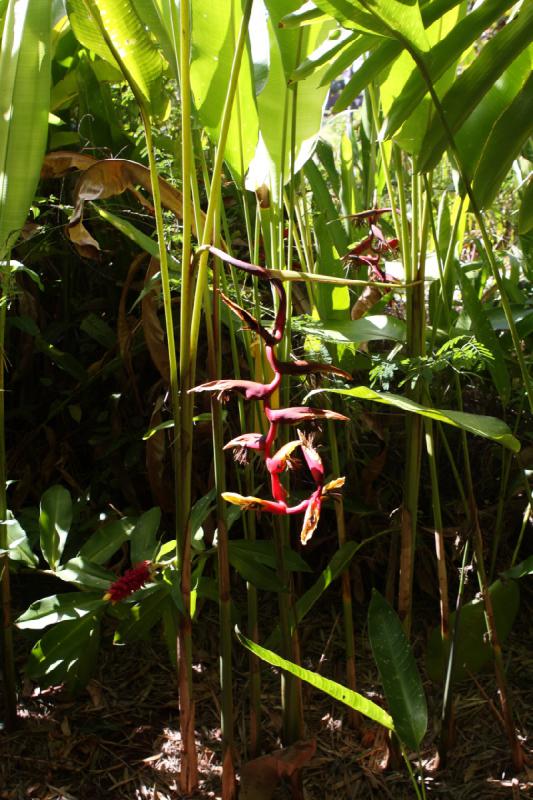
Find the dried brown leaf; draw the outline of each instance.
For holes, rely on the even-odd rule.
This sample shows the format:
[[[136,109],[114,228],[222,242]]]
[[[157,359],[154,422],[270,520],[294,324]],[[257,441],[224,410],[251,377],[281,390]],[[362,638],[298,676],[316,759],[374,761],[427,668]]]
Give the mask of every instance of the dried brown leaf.
[[[260,757],[246,763],[241,770],[240,795],[240,800],[271,800],[275,790],[281,778],[290,778],[298,770],[310,761],[316,751],[316,742],[314,739],[306,742],[297,742],[291,746]]]

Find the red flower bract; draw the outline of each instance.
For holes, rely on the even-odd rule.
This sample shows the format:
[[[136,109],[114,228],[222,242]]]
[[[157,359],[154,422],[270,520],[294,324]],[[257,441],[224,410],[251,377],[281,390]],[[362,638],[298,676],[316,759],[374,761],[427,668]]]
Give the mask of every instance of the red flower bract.
[[[114,604],[124,599],[142,587],[145,583],[151,579],[150,561],[143,561],[127,571],[111,585],[103,598],[110,601]]]

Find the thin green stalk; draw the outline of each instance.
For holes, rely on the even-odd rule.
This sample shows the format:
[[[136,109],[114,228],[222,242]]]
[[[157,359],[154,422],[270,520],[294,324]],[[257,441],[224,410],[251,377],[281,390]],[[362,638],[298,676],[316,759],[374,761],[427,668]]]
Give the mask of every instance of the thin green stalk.
[[[351,690],[356,691],[355,632],[354,634],[352,595],[350,575],[350,571],[347,567],[341,574],[341,585],[343,609],[344,635],[346,658],[346,685]],[[335,500],[335,511],[339,549],[347,542],[343,500],[341,495]],[[328,421],[328,437],[330,442],[332,467],[335,475],[341,474],[338,444],[334,425]],[[349,724],[357,729],[361,723],[361,715],[351,708],[348,717]]]
[[[6,522],[7,518],[7,503],[6,488],[7,484],[6,463],[5,420],[5,333],[8,292],[5,288],[9,286],[10,276],[6,273],[3,278],[3,291],[0,300],[0,540],[1,600],[2,605],[1,642],[3,661],[4,706],[4,729],[9,732],[15,728],[17,719],[17,706],[16,679],[13,644],[13,629],[11,615],[11,592],[9,562],[9,548]]]
[[[408,258],[407,242],[409,241],[409,234],[407,218],[404,214],[407,208],[400,209],[401,219],[398,215],[398,208],[395,197],[390,169],[385,150],[384,142],[380,138],[379,145],[380,155],[391,208],[395,234],[400,243],[406,277],[408,268],[405,263]],[[378,104],[374,85],[370,84],[368,88],[374,125],[377,131],[379,129]]]
[[[507,491],[509,482],[512,460],[512,454],[509,450],[504,450],[502,457],[501,479],[500,483],[498,501],[492,546],[491,560],[489,574],[489,582],[493,582],[503,525],[504,515],[507,497]],[[516,436],[523,410],[523,398],[519,408],[517,411],[513,434]]]
[[[452,677],[455,660],[455,654],[458,635],[460,618],[463,601],[465,582],[467,571],[466,567],[469,551],[469,540],[464,543],[462,562],[460,571],[458,592],[456,602],[454,624],[450,642],[450,646],[445,675],[441,721],[441,727],[438,745],[438,750],[441,767],[445,767],[452,737],[453,719],[453,708]]]
[[[527,476],[525,476],[525,483],[528,491],[529,501],[525,509],[519,534],[512,558],[510,566],[513,567],[517,560],[528,523],[532,514],[533,504]]]
[[[226,504],[221,495],[226,488],[222,413],[220,402],[212,397],[211,404],[215,484],[217,499],[217,551],[219,607],[221,708],[222,756],[222,800],[233,800],[236,796],[236,788],[233,758],[234,736],[234,705],[233,701],[232,660],[231,588],[228,543],[228,529]],[[216,290],[217,284],[218,262],[214,267],[213,288],[212,346],[209,350],[209,370],[211,380],[221,376],[221,347],[220,300]],[[211,328],[209,317],[209,302],[205,305],[207,328]]]
[[[225,149],[227,139],[242,57],[245,47],[248,27],[253,0],[246,0],[244,11],[235,50],[220,127],[219,140],[212,175],[211,186],[202,239],[202,245],[210,244],[212,240],[216,208],[221,187],[222,173]],[[208,250],[202,252],[199,261],[195,295],[191,319],[190,332],[190,339],[191,343],[190,356],[191,379],[193,379],[196,361],[198,340],[205,286],[207,282]]]
[[[426,447],[430,470],[432,507],[433,506],[435,546],[439,587],[441,624],[441,634],[443,641],[449,639],[449,615],[448,584],[443,526],[440,498],[438,471],[435,447],[434,425],[430,419],[424,420]]]

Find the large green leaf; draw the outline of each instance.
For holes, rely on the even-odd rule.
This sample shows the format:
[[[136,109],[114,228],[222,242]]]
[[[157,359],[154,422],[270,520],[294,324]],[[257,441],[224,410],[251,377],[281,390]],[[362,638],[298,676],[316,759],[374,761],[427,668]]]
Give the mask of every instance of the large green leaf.
[[[166,106],[166,101],[162,87],[164,63],[161,53],[137,13],[131,0],[67,0],[67,8],[72,29],[80,43],[114,66],[119,66],[124,73],[125,77],[152,113],[157,116],[162,114]]]
[[[135,527],[136,519],[129,517],[125,517],[108,523],[95,531],[80,549],[79,556],[98,565],[104,564],[119,548],[128,538]]]
[[[51,5],[50,0],[8,0],[0,47],[0,259],[2,259],[15,241],[26,219],[38,181],[46,144],[50,95],[50,65]]]
[[[159,528],[161,517],[161,509],[158,507],[154,507],[141,515],[137,521],[133,530],[130,535],[130,549],[131,560],[133,564],[147,560],[151,561],[154,557],[157,546],[157,542],[156,535]]]
[[[295,151],[295,171],[299,170],[311,155],[321,123],[323,107],[329,87],[318,87],[324,67],[320,68],[310,76],[298,82],[297,90],[288,87],[288,82],[296,67],[326,39],[332,28],[333,23],[320,21],[296,30],[278,27],[278,23],[285,14],[299,7],[298,0],[268,0],[265,4],[268,8],[269,68],[267,80],[257,99],[261,138],[247,178],[247,185],[251,190],[266,184],[274,197],[278,199],[281,173],[286,183],[290,177],[290,154],[292,105],[293,101],[297,103],[296,128],[294,133]]]
[[[273,569],[277,568],[277,556],[273,540],[259,540],[231,539],[228,544],[229,553],[239,554],[241,558],[255,561]],[[284,550],[284,562],[287,569],[294,572],[310,572],[311,569],[305,560],[296,552],[287,546]]]
[[[284,659],[267,649],[246,638],[240,631],[236,630],[236,635],[240,642],[244,646],[260,658],[273,666],[283,669],[348,706],[389,729],[394,730],[392,718],[379,706],[366,698],[362,695],[318,674],[303,668]]]
[[[240,0],[211,0],[208,4],[201,0],[192,0],[192,43],[191,84],[194,99],[200,120],[214,143],[218,142],[222,117],[239,28],[243,17]],[[241,183],[248,166],[254,155],[258,139],[258,118],[253,85],[253,69],[247,49],[243,54],[225,151],[225,158],[236,180]]]
[[[26,532],[20,524],[13,516],[12,512],[7,511],[7,519],[5,523],[7,530],[7,539],[9,559],[15,562],[21,562],[27,566],[32,567],[38,566],[39,560],[35,553],[33,552]]]
[[[51,569],[55,570],[61,557],[72,521],[72,502],[70,494],[63,486],[57,485],[49,488],[42,496],[40,506],[39,526],[40,530],[40,543],[43,554]]]
[[[472,111],[467,119],[455,136],[456,145],[459,151],[461,163],[470,179],[472,179],[478,167],[484,147],[480,147],[480,143],[487,143],[495,124],[501,116],[505,116],[511,107],[515,106],[516,122],[520,122],[519,110],[515,105],[524,83],[531,74],[531,58],[529,52],[525,51],[518,56],[494,83],[483,98]],[[492,156],[496,156],[496,161],[492,163],[493,184],[498,188],[509,169],[513,160],[518,154],[524,140],[520,140],[521,131],[518,126],[514,130],[513,121],[511,119],[506,131],[507,139],[500,139],[498,151],[493,149]],[[525,124],[532,123],[529,118]],[[516,99],[509,105],[512,98]]]
[[[487,0],[472,11],[462,20],[440,41],[433,47],[426,60],[426,64],[430,79],[435,84],[454,63],[458,61],[471,44],[514,3],[514,0]],[[412,74],[391,109],[385,122],[385,136],[390,137],[416,109],[427,93],[427,85],[419,69],[413,69]],[[429,10],[436,4],[430,3]]]
[[[414,751],[419,751],[421,742],[427,730],[428,717],[426,700],[421,680],[412,651],[398,616],[382,596],[374,589],[368,613],[368,632],[373,654],[379,671],[384,690],[394,723],[395,730],[401,742]]]
[[[235,570],[248,582],[257,588],[266,591],[279,592],[284,590],[284,586],[274,569],[258,561],[249,553],[244,553],[241,549],[233,548],[228,551],[229,562]]]
[[[121,621],[115,634],[114,642],[132,641],[144,638],[149,631],[156,625],[161,618],[165,607],[172,602],[170,596],[170,585],[162,581],[155,588],[151,587],[149,591],[144,592],[139,602],[127,606],[125,613],[125,618]]]
[[[79,692],[85,687],[95,667],[100,641],[100,621],[97,614],[89,614],[81,618],[57,624],[36,643],[32,650],[27,663],[26,672],[29,678],[33,679],[46,686],[63,682],[71,693]]]
[[[117,577],[113,573],[92,562],[80,557],[77,557],[69,560],[57,570],[57,577],[65,581],[78,586],[83,589],[98,589],[103,592],[107,590],[109,586]]]
[[[41,629],[53,624],[66,621],[79,619],[107,604],[100,593],[71,592],[47,597],[34,602],[28,608],[16,621],[16,625],[21,629]]]
[[[326,319],[319,322],[306,318],[302,319],[297,317],[293,318],[294,330],[317,338],[323,341],[339,344],[358,343],[370,341],[390,340],[397,341],[405,341],[406,335],[406,326],[404,321],[387,315],[370,315],[356,320],[332,320]]]
[[[426,52],[429,48],[429,44],[421,14],[418,0],[352,0],[352,5],[365,9],[377,18],[391,37],[399,39],[406,46],[422,53]],[[334,5],[338,0],[332,0]]]
[[[490,135],[484,146],[474,179],[474,189],[477,202],[482,207],[487,207],[492,203],[500,186],[511,167],[512,163],[529,137],[533,135],[533,73],[530,72],[529,78],[491,130]]]
[[[429,96],[425,96],[417,105],[394,138],[401,148],[411,153],[418,153],[433,112],[433,103]],[[380,81],[380,94],[382,111],[385,119],[398,97],[402,97],[406,85],[415,66],[411,55],[405,50],[395,61],[385,80]],[[466,14],[466,2],[464,1],[448,11],[431,24],[427,31],[427,37],[432,47],[438,44],[451,31],[455,28],[460,18]],[[451,86],[455,78],[457,62],[453,62],[436,83],[435,88],[439,96],[443,95]]]
[[[452,676],[453,681],[464,680],[490,662],[492,655],[492,649],[487,639],[487,633],[483,602],[479,597],[461,607],[458,631],[455,642],[454,665]],[[496,627],[501,645],[510,632],[518,612],[520,595],[518,584],[512,580],[503,582],[498,580],[489,589],[493,606]],[[450,644],[449,640],[443,643],[440,628],[434,628],[430,634],[428,641],[426,663],[428,675],[434,682],[443,682],[449,656]],[[456,615],[454,611],[450,616],[450,630],[454,629]]]
[[[350,389],[317,389],[309,393],[308,397],[323,391],[342,395],[356,399],[368,400],[396,407],[409,412],[421,415],[497,442],[516,453],[520,450],[520,443],[512,434],[506,423],[494,417],[449,410],[437,409],[423,406],[413,401],[401,396],[386,392],[378,392],[368,387],[361,386]]]
[[[522,6],[521,12],[496,35],[488,41],[472,64],[460,74],[442,100],[442,106],[449,130],[455,134],[494,84],[507,68],[531,43],[531,31],[533,27],[533,2]],[[439,117],[435,116],[423,141],[417,169],[422,172],[434,168],[449,144],[446,132]]]

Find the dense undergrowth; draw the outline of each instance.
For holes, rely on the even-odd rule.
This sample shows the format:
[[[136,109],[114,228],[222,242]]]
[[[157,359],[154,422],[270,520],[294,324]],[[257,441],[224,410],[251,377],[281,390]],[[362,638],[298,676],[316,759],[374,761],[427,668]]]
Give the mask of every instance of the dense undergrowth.
[[[25,678],[79,694],[97,669],[102,630],[120,644],[164,635],[170,668],[176,668],[181,730],[180,792],[193,793],[197,785],[193,669],[198,631],[217,639],[221,666],[222,796],[235,797],[233,664],[250,648],[246,714],[247,756],[262,753],[261,659],[282,667],[280,741],[288,747],[303,736],[305,713],[300,679],[313,683],[349,706],[347,722],[357,733],[364,714],[390,731],[390,763],[404,758],[415,796],[425,797],[424,773],[417,755],[429,725],[439,725],[438,754],[444,766],[452,744],[454,692],[487,665],[495,670],[502,730],[517,774],[524,764],[502,650],[518,613],[520,587],[530,573],[532,383],[531,379],[533,194],[531,190],[532,8],[528,3],[379,0],[251,3],[100,0],[30,3],[0,2],[3,117],[0,126],[0,255],[2,259],[0,452],[2,576],[5,727],[15,726],[19,676],[13,668],[13,638],[29,643]],[[328,587],[343,625],[343,688],[314,674],[298,634],[309,627]],[[426,698],[410,643],[414,595],[432,609],[423,669],[442,695],[442,709],[428,722]],[[383,687],[386,710],[358,691],[359,637],[368,635]],[[300,768],[311,755],[309,748],[285,766],[295,797],[302,796]],[[365,632],[354,621],[353,605],[369,610]],[[329,84],[336,78],[337,96],[325,109]],[[259,609],[278,607],[267,626]],[[219,629],[213,630],[212,603],[219,605]],[[254,767],[240,781],[245,794]]]

